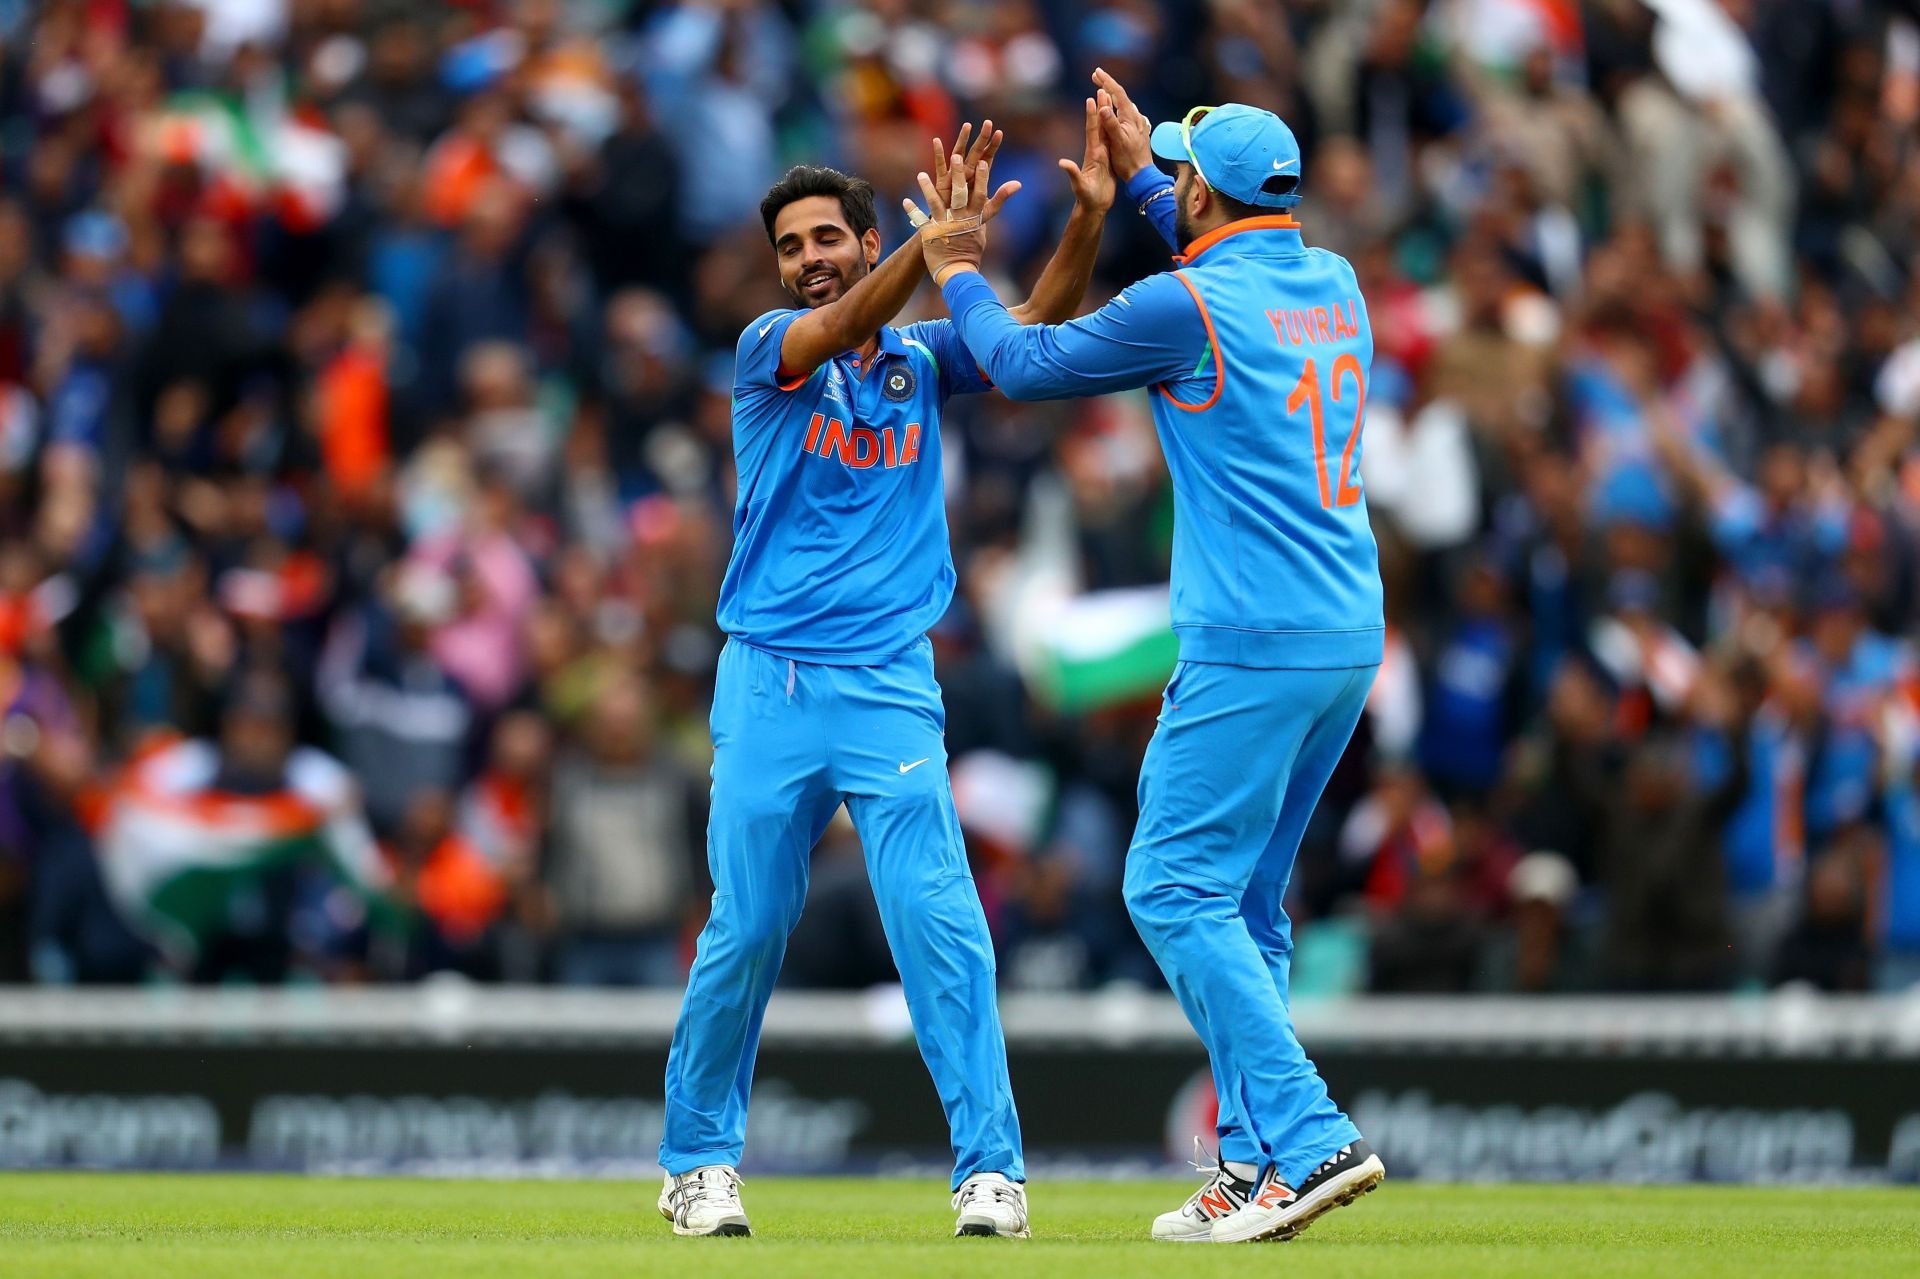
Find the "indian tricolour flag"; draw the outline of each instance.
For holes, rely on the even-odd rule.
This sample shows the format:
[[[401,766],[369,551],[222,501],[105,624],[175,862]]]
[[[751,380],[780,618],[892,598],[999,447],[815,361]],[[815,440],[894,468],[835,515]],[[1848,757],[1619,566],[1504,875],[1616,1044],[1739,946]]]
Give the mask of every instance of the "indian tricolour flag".
[[[1024,652],[1023,672],[1035,694],[1046,704],[1061,711],[1078,712],[1158,694],[1170,677],[1178,657],[1178,642],[1171,628],[1169,589],[1164,586],[1096,591],[1061,600],[1033,633],[1037,640]]]
[[[284,787],[263,795],[230,794],[214,788],[220,761],[211,742],[180,741],[149,753],[129,766],[110,798],[99,837],[103,873],[109,891],[123,915],[176,962],[190,962],[207,940],[228,928],[234,905],[262,875],[295,863],[326,866],[363,893],[371,907],[382,908],[389,875],[355,802],[351,777],[337,761],[313,749],[296,750],[288,761]]]

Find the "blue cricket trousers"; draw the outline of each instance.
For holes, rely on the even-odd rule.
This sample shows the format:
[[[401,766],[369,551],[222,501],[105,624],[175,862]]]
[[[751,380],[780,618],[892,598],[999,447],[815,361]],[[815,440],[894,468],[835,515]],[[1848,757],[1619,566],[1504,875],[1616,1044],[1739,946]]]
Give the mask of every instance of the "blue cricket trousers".
[[[955,1189],[968,1175],[991,1171],[1024,1181],[1023,1155],[997,1008],[993,946],[970,872],[952,798],[944,742],[944,716],[929,642],[924,640],[881,666],[836,666],[794,662],[731,639],[720,656],[711,721],[715,753],[707,853],[715,889],[675,1031],[667,1068],[662,1167],[675,1174],[709,1164],[738,1164],[742,1155],[753,1067],[766,1004],[806,895],[810,851],[843,801],[861,839],[881,919],[903,984],[919,1049],[933,1077],[952,1135]]]
[[[1141,814],[1128,857],[1123,889],[1130,915],[1208,1051],[1219,1103],[1218,1135],[1222,1159],[1261,1165],[1271,1161],[1294,1186],[1359,1132],[1337,1106],[1295,1036],[1288,1007],[1291,928],[1281,903],[1307,823],[1360,718],[1377,667],[1325,670],[1269,669],[1180,662],[1169,685],[1138,784]]]

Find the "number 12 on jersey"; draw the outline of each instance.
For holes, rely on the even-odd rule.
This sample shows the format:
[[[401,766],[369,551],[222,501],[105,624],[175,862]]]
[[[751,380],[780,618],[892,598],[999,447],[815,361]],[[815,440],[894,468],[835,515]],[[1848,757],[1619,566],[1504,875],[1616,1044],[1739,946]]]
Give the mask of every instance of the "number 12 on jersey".
[[[1310,410],[1314,462],[1321,503],[1324,509],[1355,505],[1361,498],[1361,488],[1352,481],[1354,452],[1360,437],[1365,401],[1364,369],[1358,357],[1344,352],[1335,359],[1330,376],[1332,399],[1336,405],[1341,405],[1343,378],[1350,372],[1353,381],[1352,418],[1345,445],[1341,452],[1337,477],[1329,474],[1326,455],[1325,413],[1320,375],[1315,359],[1306,358],[1300,377],[1287,400],[1287,413],[1292,416],[1305,404]]]

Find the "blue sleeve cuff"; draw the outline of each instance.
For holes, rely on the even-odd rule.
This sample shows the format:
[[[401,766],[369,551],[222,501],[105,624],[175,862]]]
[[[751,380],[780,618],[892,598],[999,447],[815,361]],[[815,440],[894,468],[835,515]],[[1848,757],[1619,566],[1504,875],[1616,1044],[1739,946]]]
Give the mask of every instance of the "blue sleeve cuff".
[[[1142,204],[1162,188],[1171,189],[1174,184],[1172,179],[1155,166],[1149,165],[1135,173],[1126,184],[1127,198],[1137,205]]]
[[[986,301],[1003,306],[981,273],[977,271],[959,271],[948,277],[942,288],[942,296],[952,317],[957,322],[963,310],[974,303]]]

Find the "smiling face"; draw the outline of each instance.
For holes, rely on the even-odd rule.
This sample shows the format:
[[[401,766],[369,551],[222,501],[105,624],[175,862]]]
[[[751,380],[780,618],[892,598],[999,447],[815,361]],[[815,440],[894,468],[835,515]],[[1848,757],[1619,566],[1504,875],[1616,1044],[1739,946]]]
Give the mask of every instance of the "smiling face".
[[[773,230],[774,248],[782,287],[801,307],[816,308],[837,300],[872,268],[879,258],[880,238],[877,229],[869,229],[863,236],[853,233],[840,200],[830,196],[808,196],[785,205],[776,215]]]

